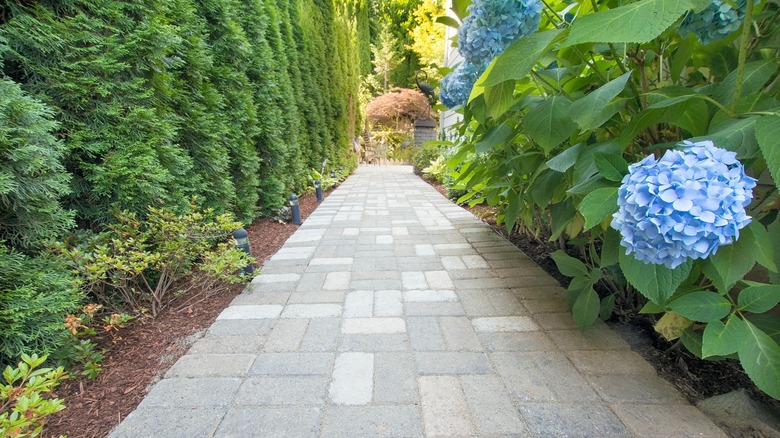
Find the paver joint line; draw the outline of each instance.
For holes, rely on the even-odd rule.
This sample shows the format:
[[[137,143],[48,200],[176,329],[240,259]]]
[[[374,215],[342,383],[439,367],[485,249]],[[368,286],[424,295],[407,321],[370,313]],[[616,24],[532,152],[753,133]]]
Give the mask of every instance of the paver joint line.
[[[137,409],[112,432],[111,438],[159,436],[431,437],[482,436],[624,436],[726,436],[661,377],[603,322],[582,335],[568,312],[565,289],[487,225],[449,201],[412,173],[409,166],[362,166],[323,201],[230,306],[221,313],[205,335],[154,385]]]

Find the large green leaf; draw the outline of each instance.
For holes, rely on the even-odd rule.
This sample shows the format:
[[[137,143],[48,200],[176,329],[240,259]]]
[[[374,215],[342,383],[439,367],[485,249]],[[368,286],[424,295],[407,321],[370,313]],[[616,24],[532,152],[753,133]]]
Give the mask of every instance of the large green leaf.
[[[594,155],[594,162],[600,173],[605,179],[616,182],[621,182],[626,174],[628,174],[628,163],[623,157],[617,154],[607,154],[599,153]]]
[[[708,323],[703,332],[702,349],[702,357],[719,356],[724,356],[738,352],[745,340],[750,334],[744,320],[735,315],[735,314],[730,315],[725,324],[719,321],[715,321]]]
[[[585,196],[579,205],[578,210],[585,219],[585,231],[590,229],[618,210],[617,200],[618,196],[618,187],[606,187],[594,191]]]
[[[777,68],[777,61],[773,59],[750,62],[746,64],[742,80],[742,95],[746,96],[760,90],[763,86],[773,75]],[[734,70],[719,84],[714,95],[715,100],[727,105],[733,101],[738,71]]]
[[[756,243],[754,248],[757,260],[757,262],[771,271],[778,272],[778,268],[774,260],[775,256],[775,247],[772,238],[766,228],[759,222],[754,220],[746,227],[742,230],[742,234],[748,233],[752,235],[746,238],[751,239]]]
[[[576,163],[581,150],[585,145],[585,143],[578,143],[573,146],[566,149],[546,162],[547,166],[556,171],[561,173],[565,172]]]
[[[475,144],[476,152],[481,153],[486,152],[505,142],[514,134],[514,130],[510,126],[504,123],[489,129],[483,136],[481,140]]]
[[[775,342],[780,343],[780,316],[765,313],[761,314],[750,314],[745,318],[761,330],[770,336]]]
[[[584,331],[592,325],[598,317],[600,312],[600,299],[591,286],[577,297],[572,309],[572,315],[579,328]]]
[[[717,253],[706,259],[702,265],[703,272],[712,282],[719,292],[723,294],[727,293],[737,281],[741,279],[756,263],[755,244],[752,234],[747,233],[743,233],[740,239],[729,245],[718,248]]]
[[[625,87],[632,72],[628,72],[611,81],[588,94],[588,95],[573,102],[570,108],[573,120],[578,124],[581,130],[591,130],[599,126],[595,124],[600,122],[602,114],[610,101],[619,95]]]
[[[667,299],[673,295],[676,290],[689,274],[693,263],[689,260],[674,269],[670,269],[663,265],[647,264],[638,260],[632,255],[627,255],[621,250],[619,260],[620,266],[627,280],[644,296],[655,303],[660,306],[665,306]]]
[[[546,208],[555,194],[555,190],[561,183],[564,177],[562,173],[550,170],[546,170],[534,180],[530,190],[531,198],[536,205],[542,208]]]
[[[569,277],[583,276],[588,275],[589,271],[586,265],[578,259],[568,255],[562,250],[558,250],[550,253],[550,256],[555,262],[559,271],[563,274]]]
[[[568,198],[564,201],[550,206],[551,226],[551,234],[550,241],[557,239],[566,228],[566,227],[575,216],[576,212],[572,200]]]
[[[655,101],[652,105],[645,109],[626,126],[620,136],[621,145],[626,145],[645,129],[650,126],[662,123],[678,126],[695,136],[705,134],[709,120],[707,103],[699,98],[692,95],[690,90],[679,87],[668,87],[649,94],[648,99]]]
[[[757,158],[760,156],[759,148],[756,140],[755,127],[761,116],[753,116],[739,119],[730,119],[722,123],[711,126],[710,131],[704,136],[689,139],[692,141],[709,140],[714,142],[717,146],[737,153],[737,157],[741,160]]]
[[[551,49],[556,42],[566,35],[566,31],[560,30],[548,30],[527,35],[519,39],[506,48],[502,54],[497,57],[477,82],[477,86],[489,87],[511,79],[520,79],[527,75],[539,59]]]
[[[577,127],[571,118],[569,109],[571,105],[571,101],[565,97],[559,96],[553,96],[529,112],[523,120],[524,131],[537,143],[542,147],[546,154],[550,153],[552,149],[559,145],[573,133]]]
[[[472,0],[452,0],[451,5],[451,9],[461,20],[469,14],[467,10],[468,6],[472,4]]]
[[[731,303],[724,297],[716,293],[708,291],[692,292],[672,301],[668,304],[670,308],[679,314],[693,321],[706,322],[719,320],[725,317],[731,310]]]
[[[687,0],[642,0],[635,3],[583,16],[574,21],[566,45],[573,45],[590,42],[613,43],[644,43],[652,41],[678,20],[686,11],[693,8],[691,2]]]
[[[766,161],[768,169],[774,180],[776,186],[780,189],[780,115],[766,115],[761,117],[756,121],[755,128],[755,133],[759,148]]]
[[[749,335],[738,353],[740,361],[745,371],[757,387],[775,399],[780,399],[780,346],[768,335],[759,329],[748,321],[745,321]]]
[[[449,16],[439,16],[435,18],[435,22],[457,29],[459,28],[460,24],[457,20]]]
[[[616,230],[610,227],[605,232],[602,237],[601,262],[601,266],[602,268],[618,264],[619,259],[619,251],[626,251],[620,244],[621,236]]]
[[[511,198],[505,214],[505,226],[509,235],[511,235],[515,224],[520,214],[522,205],[522,200],[521,196],[515,194],[510,190]]]
[[[738,302],[739,310],[757,313],[763,313],[775,307],[780,301],[780,285],[773,285],[767,284],[748,287],[741,291],[738,297]]]
[[[495,86],[487,88],[485,92],[485,101],[491,115],[494,119],[498,119],[512,107],[514,94],[515,82],[514,80],[507,80]]]

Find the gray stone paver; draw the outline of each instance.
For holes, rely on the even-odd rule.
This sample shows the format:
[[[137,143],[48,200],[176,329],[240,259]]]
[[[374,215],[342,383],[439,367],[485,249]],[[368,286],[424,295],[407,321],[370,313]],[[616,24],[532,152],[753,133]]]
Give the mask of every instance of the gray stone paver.
[[[110,437],[239,437],[262,436],[297,437],[452,436],[587,436],[725,436],[707,417],[689,403],[607,325],[599,322],[587,333],[580,332],[567,310],[565,289],[489,227],[444,198],[405,167],[362,167],[333,192],[293,235],[187,353],[152,388],[139,407],[114,430]]]

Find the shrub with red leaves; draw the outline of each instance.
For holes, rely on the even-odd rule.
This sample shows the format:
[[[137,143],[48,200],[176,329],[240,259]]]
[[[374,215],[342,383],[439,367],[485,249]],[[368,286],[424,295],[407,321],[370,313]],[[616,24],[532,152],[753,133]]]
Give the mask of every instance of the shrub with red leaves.
[[[396,129],[401,129],[410,127],[414,120],[421,118],[425,118],[429,116],[428,102],[425,96],[419,91],[405,88],[393,88],[389,92],[376,97],[368,103],[366,112],[369,123],[373,126],[383,126]]]

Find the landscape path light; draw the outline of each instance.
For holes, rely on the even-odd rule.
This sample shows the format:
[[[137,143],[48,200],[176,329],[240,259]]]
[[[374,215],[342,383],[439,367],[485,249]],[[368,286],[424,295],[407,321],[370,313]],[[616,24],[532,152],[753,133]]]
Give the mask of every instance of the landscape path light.
[[[323,198],[322,187],[322,183],[320,179],[319,179],[314,180],[314,181],[316,197],[317,202],[322,202]]]
[[[290,194],[289,201],[291,209],[292,219],[292,223],[297,225],[301,225],[302,223],[299,204],[299,198],[294,194]]]
[[[246,230],[242,229],[239,229],[233,232],[233,236],[236,242],[236,247],[244,252],[251,257],[251,251],[249,243],[248,234]],[[242,275],[252,274],[254,271],[253,265],[250,261],[246,266],[241,269]]]

